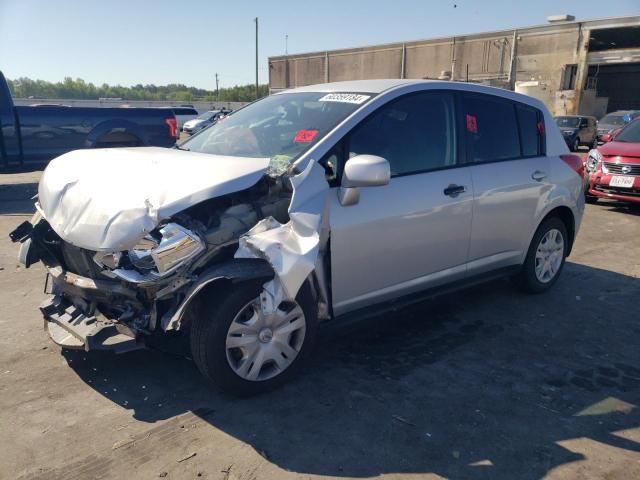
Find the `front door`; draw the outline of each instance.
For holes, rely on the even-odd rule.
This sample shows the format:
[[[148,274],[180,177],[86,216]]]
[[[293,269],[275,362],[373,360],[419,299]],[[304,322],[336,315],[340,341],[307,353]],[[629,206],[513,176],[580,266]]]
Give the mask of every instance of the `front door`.
[[[387,186],[361,188],[359,203],[344,207],[339,202],[337,192],[333,195],[330,214],[332,299],[335,314],[340,314],[464,277],[470,237],[473,195],[470,168],[458,164],[454,95],[444,92],[420,92],[401,97],[383,106],[357,126],[345,140],[347,155],[372,154],[388,159],[391,167],[391,181]]]

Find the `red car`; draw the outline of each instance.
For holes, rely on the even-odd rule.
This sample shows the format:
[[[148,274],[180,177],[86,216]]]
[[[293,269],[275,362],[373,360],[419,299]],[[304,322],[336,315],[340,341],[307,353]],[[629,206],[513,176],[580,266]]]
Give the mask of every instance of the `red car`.
[[[606,143],[597,149],[591,150],[588,155],[586,166],[589,173],[589,182],[587,196],[587,201],[596,201],[599,197],[640,204],[640,119],[631,122],[617,133],[610,142]]]

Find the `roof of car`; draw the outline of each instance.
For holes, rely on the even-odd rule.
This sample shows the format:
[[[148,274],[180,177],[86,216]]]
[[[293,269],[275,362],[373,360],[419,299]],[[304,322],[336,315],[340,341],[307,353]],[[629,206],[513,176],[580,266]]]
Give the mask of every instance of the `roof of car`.
[[[297,92],[326,92],[330,93],[335,92],[353,92],[376,93],[380,93],[391,88],[401,85],[420,83],[432,82],[434,81],[422,80],[394,79],[376,79],[374,80],[360,80],[336,82],[304,86],[293,89]]]
[[[304,86],[281,91],[274,94],[307,92],[326,93],[364,93],[377,94],[403,87],[428,86],[438,89],[447,89],[489,94],[524,103],[539,109],[546,110],[544,103],[537,99],[520,93],[482,84],[437,80],[405,79],[378,79],[374,80],[360,80],[329,83]]]

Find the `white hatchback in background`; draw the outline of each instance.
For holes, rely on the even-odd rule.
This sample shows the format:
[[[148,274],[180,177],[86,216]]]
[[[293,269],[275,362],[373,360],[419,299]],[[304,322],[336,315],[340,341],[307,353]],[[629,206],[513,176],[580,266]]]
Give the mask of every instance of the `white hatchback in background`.
[[[23,242],[20,257],[27,266],[39,260],[47,265],[53,297],[41,308],[52,340],[68,349],[133,348],[152,336],[183,329],[190,337],[191,355],[203,375],[228,391],[244,396],[275,387],[296,372],[312,348],[319,322],[370,314],[499,275],[511,275],[522,289],[536,293],[548,290],[558,278],[578,232],[584,208],[582,159],[570,153],[549,112],[539,100],[508,91],[474,84],[412,80],[371,80],[307,86],[269,96],[244,108],[171,150],[142,148],[72,152],[49,163],[39,186],[38,215],[11,233],[12,240]]]
[[[198,117],[198,112],[194,108],[188,107],[171,107],[177,122],[178,131],[182,131],[184,124],[189,121]]]

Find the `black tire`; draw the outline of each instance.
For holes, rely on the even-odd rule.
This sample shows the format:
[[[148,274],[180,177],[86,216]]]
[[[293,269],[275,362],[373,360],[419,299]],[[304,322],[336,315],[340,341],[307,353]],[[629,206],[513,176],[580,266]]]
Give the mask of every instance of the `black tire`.
[[[271,390],[286,382],[297,373],[312,352],[317,332],[317,306],[309,286],[306,282],[301,288],[296,299],[304,314],[306,326],[303,342],[298,354],[293,361],[285,370],[273,377],[260,381],[246,380],[234,372],[227,359],[226,340],[229,328],[236,315],[253,299],[259,296],[264,282],[244,282],[242,283],[222,285],[215,293],[200,301],[190,314],[190,341],[192,357],[198,368],[205,378],[227,393],[243,397],[254,395]]]
[[[544,292],[553,286],[559,277],[563,269],[569,246],[569,241],[566,227],[563,221],[557,217],[550,217],[543,221],[536,231],[529,247],[525,261],[519,273],[513,279],[517,286],[522,290],[526,292],[535,294]],[[560,266],[553,278],[546,282],[539,281],[535,271],[536,263],[536,253],[541,240],[548,231],[553,229],[559,230],[562,235],[564,247]]]
[[[598,200],[598,197],[587,194],[585,194],[585,202],[589,204],[596,204]]]

